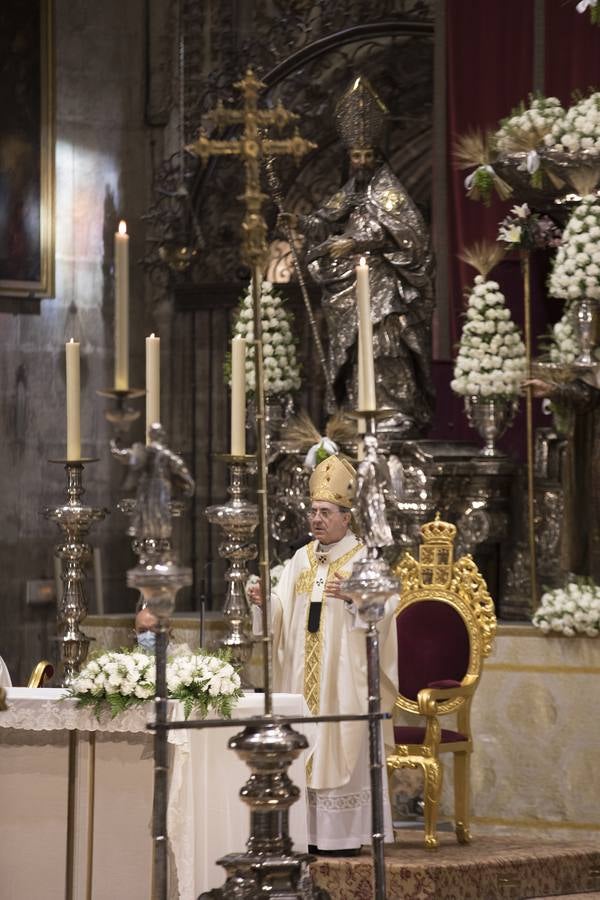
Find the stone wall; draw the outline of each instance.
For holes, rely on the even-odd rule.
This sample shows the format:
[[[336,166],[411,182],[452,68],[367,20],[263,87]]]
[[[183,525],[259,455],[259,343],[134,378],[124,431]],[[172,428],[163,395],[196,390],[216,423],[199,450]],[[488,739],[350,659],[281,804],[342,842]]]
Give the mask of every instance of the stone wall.
[[[142,216],[148,206],[150,182],[149,149],[150,130],[145,123],[145,45],[143,0],[102,0],[55,0],[56,224],[56,297],[38,302],[3,300],[0,306],[0,495],[3,509],[0,530],[0,568],[2,572],[0,653],[6,659],[16,684],[23,683],[35,660],[54,653],[50,640],[56,607],[26,605],[26,581],[53,578],[53,547],[59,532],[42,518],[41,509],[63,500],[63,468],[46,460],[64,456],[66,439],[64,342],[72,337],[81,342],[82,453],[100,459],[85,469],[86,499],[92,504],[113,507],[119,495],[122,473],[108,456],[109,429],[103,415],[109,401],[96,396],[97,389],[113,385],[113,235],[119,218],[126,218],[131,236],[131,384],[144,386],[143,337],[154,327],[146,310],[144,276],[137,262],[143,256],[145,240]],[[124,587],[124,570],[131,562],[122,516],[115,512],[93,531],[93,542],[102,549],[106,609],[134,608],[135,595]]]

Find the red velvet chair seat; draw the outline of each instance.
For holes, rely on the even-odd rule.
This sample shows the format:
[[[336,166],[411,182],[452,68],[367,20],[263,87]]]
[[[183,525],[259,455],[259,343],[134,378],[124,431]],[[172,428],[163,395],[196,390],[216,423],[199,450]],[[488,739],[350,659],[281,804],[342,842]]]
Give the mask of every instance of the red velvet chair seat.
[[[397,745],[412,744],[422,744],[425,737],[425,727],[403,726],[394,726],[394,740]],[[441,729],[441,743],[451,743],[464,741],[468,740],[467,736],[455,731],[446,729]]]

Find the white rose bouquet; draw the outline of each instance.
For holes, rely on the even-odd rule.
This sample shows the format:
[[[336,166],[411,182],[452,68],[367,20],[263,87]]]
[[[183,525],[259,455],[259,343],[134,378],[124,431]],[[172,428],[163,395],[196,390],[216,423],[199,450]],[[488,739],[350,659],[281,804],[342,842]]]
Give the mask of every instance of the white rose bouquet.
[[[285,309],[283,296],[273,287],[271,282],[263,281],[261,298],[265,389],[267,394],[288,394],[301,387],[300,368],[296,355],[296,345],[293,333],[293,316]],[[254,350],[254,332],[252,292],[250,285],[241,301],[235,320],[234,334],[243,337],[249,342],[246,359],[246,383],[249,391],[255,390]],[[230,382],[229,362],[226,362],[226,375]]]
[[[485,399],[501,397],[514,397],[520,393],[520,385],[525,375],[526,368],[525,347],[497,282],[487,279],[487,274],[503,255],[499,248],[494,251],[484,244],[464,254],[463,258],[480,270],[481,274],[477,275],[468,298],[465,323],[463,327],[454,369],[454,377],[450,386],[457,394],[465,396],[480,396]]]
[[[574,210],[566,226],[562,236],[562,242],[558,249],[549,281],[549,292],[552,296],[570,299],[600,299],[600,202],[595,194],[584,197]]]
[[[544,137],[544,146],[550,150],[571,153],[579,153],[586,150],[589,154],[600,154],[600,92],[596,92],[580,100],[568,109],[564,115],[556,119],[551,129]]]
[[[540,605],[533,615],[532,623],[546,634],[554,632],[571,637],[579,634],[595,637],[600,633],[600,588],[591,579],[582,577],[574,577],[565,587],[547,591],[542,595]]]
[[[81,706],[91,706],[98,716],[107,707],[113,717],[127,708],[144,703],[154,696],[156,679],[155,666],[155,656],[140,650],[121,650],[102,653],[92,657],[73,681],[70,690],[70,695],[76,698]]]
[[[193,711],[199,712],[204,718],[210,709],[215,710],[221,717],[230,718],[236,700],[241,696],[241,684],[239,675],[229,661],[228,654],[219,652],[211,655],[198,651],[194,654],[175,657],[167,666],[167,679],[168,697],[183,701],[185,718]]]
[[[154,655],[140,650],[122,650],[106,652],[92,657],[73,682],[68,695],[76,698],[79,705],[92,707],[98,719],[104,710],[108,709],[113,717],[128,708],[142,704],[151,699],[155,694],[156,672]],[[220,652],[210,655],[200,651],[178,655],[167,661],[167,685],[169,698],[183,701],[186,719],[194,709],[204,717],[211,708],[224,717],[229,717],[236,701],[241,694],[239,675],[231,665],[226,652]]]

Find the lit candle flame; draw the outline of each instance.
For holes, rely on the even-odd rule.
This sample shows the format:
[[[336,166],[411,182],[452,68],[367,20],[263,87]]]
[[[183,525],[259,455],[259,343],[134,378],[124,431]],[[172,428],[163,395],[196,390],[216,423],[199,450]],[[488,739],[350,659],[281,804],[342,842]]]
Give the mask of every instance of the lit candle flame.
[[[125,220],[120,220],[118,228],[118,232],[121,234],[126,234],[127,232],[127,228]]]
[[[360,265],[362,266],[366,266],[366,259],[363,255],[360,259]]]

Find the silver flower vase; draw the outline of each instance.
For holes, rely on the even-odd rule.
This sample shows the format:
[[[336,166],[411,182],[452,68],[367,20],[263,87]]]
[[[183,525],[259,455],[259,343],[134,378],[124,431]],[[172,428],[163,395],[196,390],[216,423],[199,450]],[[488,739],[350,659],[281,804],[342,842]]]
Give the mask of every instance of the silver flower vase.
[[[482,456],[491,457],[503,456],[502,452],[497,449],[495,445],[496,440],[501,437],[512,423],[518,406],[518,398],[509,396],[503,397],[487,398],[477,395],[465,396],[465,410],[469,423],[485,441],[484,448],[480,451]]]

